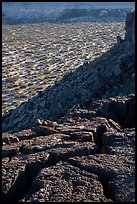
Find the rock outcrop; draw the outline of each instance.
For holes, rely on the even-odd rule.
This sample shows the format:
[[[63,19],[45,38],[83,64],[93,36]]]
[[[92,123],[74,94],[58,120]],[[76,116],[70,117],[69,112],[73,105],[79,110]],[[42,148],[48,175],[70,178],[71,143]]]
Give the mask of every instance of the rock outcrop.
[[[74,73],[63,79],[54,86],[45,90],[45,91],[7,114],[3,118],[2,151],[2,196],[3,202],[82,202],[135,202],[135,99],[134,88],[135,84],[133,74],[135,73],[134,54],[134,44],[130,42],[116,45],[101,57],[92,62],[81,67]]]
[[[62,119],[62,122],[51,125],[52,122],[42,120],[39,119],[30,129],[21,131],[13,134],[5,133],[2,136],[2,149],[3,165],[2,169],[3,191],[3,200],[5,201],[40,202],[49,202],[53,201],[64,202],[78,202],[82,201],[95,202],[134,202],[135,196],[135,159],[135,129],[132,127],[123,129],[118,123],[109,118],[105,117],[106,112],[110,113],[113,116],[112,109],[108,109],[101,113],[102,108],[106,104],[104,99],[91,103],[90,109],[85,109],[77,107],[69,111],[68,115]],[[132,99],[133,101],[133,95],[125,97],[119,97],[119,102],[117,99],[117,105],[123,110],[120,103],[125,104]],[[122,113],[119,117],[123,118]],[[121,188],[118,186],[124,186]],[[115,109],[113,111],[115,114]]]
[[[128,41],[133,43],[134,45],[135,43],[135,10],[133,10],[133,11],[128,13],[127,15],[126,22],[126,29],[125,27],[126,32],[125,37],[125,41]]]

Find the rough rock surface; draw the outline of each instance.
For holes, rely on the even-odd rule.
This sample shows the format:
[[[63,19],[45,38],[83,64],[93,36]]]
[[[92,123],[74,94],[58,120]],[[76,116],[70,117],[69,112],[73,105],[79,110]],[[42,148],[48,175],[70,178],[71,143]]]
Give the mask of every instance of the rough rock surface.
[[[54,166],[47,168],[42,169],[41,172],[39,172],[37,176],[33,182],[29,192],[25,195],[22,201],[27,202],[41,202],[45,201],[64,202],[68,201],[71,202],[83,202],[81,201],[88,202],[92,201],[95,202],[111,202],[111,200],[106,198],[106,197],[103,192],[103,187],[98,176],[92,173],[87,172],[67,163],[68,162],[60,162]]]
[[[131,11],[133,12],[128,12],[126,20],[126,27],[125,30],[126,28],[125,41],[131,41],[134,45],[135,43],[135,10]]]
[[[37,96],[6,115],[3,118],[2,151],[2,198],[4,202],[82,202],[135,202],[135,106],[134,79],[131,74],[134,73],[134,52],[132,43],[123,43],[112,48],[108,53],[111,60],[116,62],[109,65],[109,72],[107,61],[103,60],[104,64],[100,64],[98,58],[93,65],[89,64],[81,68],[66,79],[64,79],[55,86],[45,91],[41,97]],[[121,71],[119,73],[118,69],[114,72],[116,63]],[[31,112],[28,112],[30,103],[32,106]],[[98,65],[94,71],[90,69]],[[56,121],[52,120],[56,117]]]
[[[121,125],[125,126],[126,127],[135,127],[135,96],[136,95],[132,94],[131,95],[124,97],[124,99],[120,97],[111,98],[102,104],[99,108],[97,112],[97,115],[102,116],[109,119],[110,118],[112,119]]]
[[[2,175],[3,187],[3,200],[7,201],[38,202],[49,202],[53,201],[66,202],[86,201],[91,202],[116,202],[134,201],[135,197],[135,158],[135,127],[123,128],[117,123],[111,119],[97,116],[89,111],[91,114],[82,114],[84,113],[84,109],[76,107],[70,111],[63,122],[59,124],[56,121],[56,126],[49,128],[57,131],[52,133],[47,134],[48,122],[39,119],[39,124],[36,122],[31,129],[12,134],[6,133],[2,134],[2,140],[3,144],[2,149],[2,157],[3,171]],[[96,113],[103,105],[104,99],[90,105],[96,107]],[[128,101],[132,95],[125,97],[120,97],[121,100],[117,103]],[[42,128],[42,135],[40,135],[39,129]],[[119,188],[119,184],[124,188]],[[45,136],[43,131],[45,127]]]

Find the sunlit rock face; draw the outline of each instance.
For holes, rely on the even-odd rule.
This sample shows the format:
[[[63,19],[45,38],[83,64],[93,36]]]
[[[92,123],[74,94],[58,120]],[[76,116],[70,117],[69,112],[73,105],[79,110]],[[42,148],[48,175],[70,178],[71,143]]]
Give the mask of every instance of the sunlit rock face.
[[[128,41],[133,43],[134,45],[135,43],[135,10],[130,11],[132,12],[127,13],[126,24],[125,28],[126,32],[125,37],[125,41]]]

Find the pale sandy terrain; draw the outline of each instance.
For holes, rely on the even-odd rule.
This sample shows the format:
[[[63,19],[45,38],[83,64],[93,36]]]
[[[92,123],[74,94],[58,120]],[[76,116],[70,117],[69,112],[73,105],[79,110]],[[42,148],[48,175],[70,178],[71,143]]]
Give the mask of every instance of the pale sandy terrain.
[[[116,43],[116,36],[119,35],[123,38],[125,31],[124,29],[125,23],[119,23],[88,23],[66,24],[45,24],[11,25],[3,25],[2,30],[2,112],[4,113],[18,106],[23,101],[25,101],[37,94],[38,91],[54,84],[55,80],[59,80],[68,72],[74,71],[74,70],[85,62],[89,62],[91,61],[105,52]]]

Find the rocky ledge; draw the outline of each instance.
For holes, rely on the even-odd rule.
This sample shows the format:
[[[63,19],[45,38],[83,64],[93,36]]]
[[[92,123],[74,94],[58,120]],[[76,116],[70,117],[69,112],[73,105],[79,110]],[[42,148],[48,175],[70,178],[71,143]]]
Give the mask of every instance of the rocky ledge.
[[[2,148],[2,163],[3,201],[42,202],[83,202],[135,202],[135,128],[135,117],[134,117],[135,94],[127,96],[111,98],[108,100],[104,99],[95,101],[91,103],[88,109],[84,109],[78,106],[70,110],[60,123],[53,121],[37,119],[30,129],[23,130],[13,134],[7,133],[3,133],[2,138],[3,147]]]
[[[134,60],[134,39],[126,36],[125,40],[114,49],[109,56],[113,62],[109,67],[104,58],[102,65],[104,67],[96,67],[96,72],[93,68],[99,61],[86,65],[86,68],[81,68],[70,76],[58,83],[56,88],[41,93],[36,97],[9,113],[3,117],[2,152],[2,196],[3,202],[65,202],[135,202],[135,111],[134,76],[135,71]],[[48,91],[51,98],[46,101],[46,95]],[[50,103],[54,96],[55,102]],[[76,99],[74,95],[74,91],[77,95]],[[62,96],[58,93],[62,91]],[[63,110],[60,115],[59,110]],[[29,109],[31,112],[26,113]],[[115,69],[112,65],[116,65]],[[77,93],[75,89],[77,86]]]

